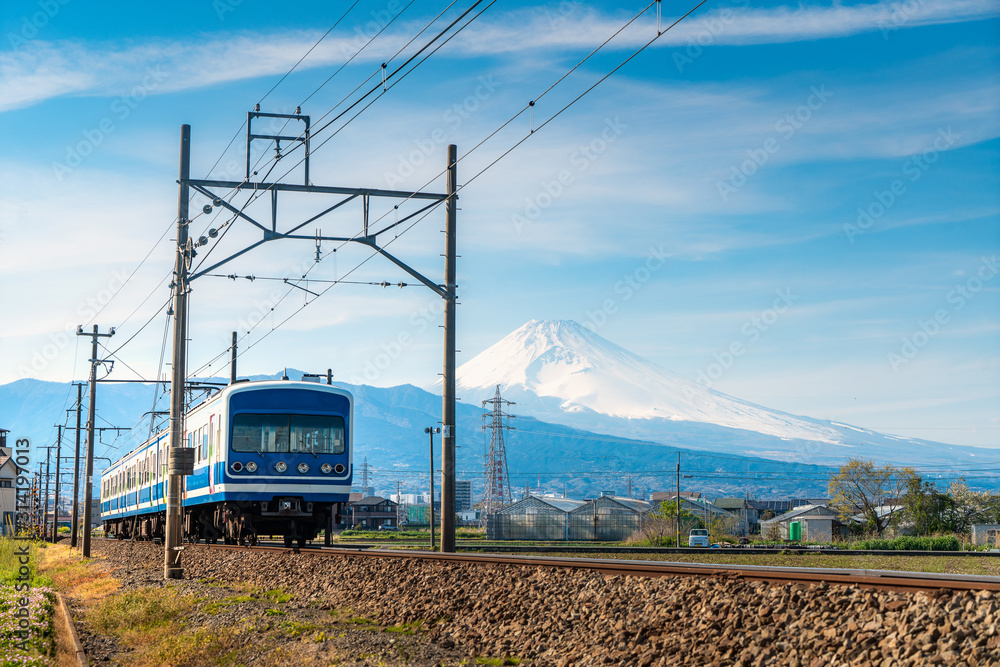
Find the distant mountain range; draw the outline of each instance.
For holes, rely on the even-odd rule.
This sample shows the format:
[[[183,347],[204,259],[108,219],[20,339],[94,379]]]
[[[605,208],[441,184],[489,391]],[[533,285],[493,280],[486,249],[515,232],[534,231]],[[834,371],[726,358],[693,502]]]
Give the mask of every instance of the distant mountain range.
[[[725,395],[661,369],[573,322],[531,321],[458,369],[457,462],[458,478],[473,480],[475,494],[481,489],[487,433],[483,431],[481,400],[492,397],[498,384],[505,399],[516,401],[514,430],[506,435],[507,458],[514,492],[525,487],[581,498],[604,492],[639,495],[674,489],[679,453],[683,490],[702,491],[710,496],[751,494],[761,498],[826,496],[826,480],[847,456],[857,455],[898,463],[939,462],[981,464],[999,458],[990,450],[902,438],[841,424],[785,414]],[[360,467],[367,457],[377,492],[389,494],[399,481],[404,492],[422,492],[429,486],[428,441],[423,428],[439,424],[442,403],[439,393],[407,385],[384,388],[336,382],[355,393],[355,483],[360,485]],[[77,396],[72,385],[27,379],[0,386],[0,428],[10,429],[12,437],[29,437],[36,448],[55,443],[55,423],[75,424],[75,415],[65,415]],[[148,412],[167,407],[162,397],[154,409],[152,385],[105,383],[98,390],[98,426],[129,426],[128,433],[103,432],[96,448],[97,456],[117,459],[149,435]],[[64,438],[64,456],[71,455],[73,431]],[[440,441],[435,438],[435,462],[440,467]],[[288,369],[291,379],[300,379],[302,372]],[[250,380],[281,378],[281,374],[254,377]],[[44,461],[44,450],[36,450],[35,459]],[[97,459],[95,468],[102,469],[108,461]]]
[[[573,321],[531,321],[461,366],[457,371],[458,394],[468,401],[480,401],[492,395],[499,384],[504,398],[517,402],[517,411],[540,419],[595,432],[677,446],[786,461],[840,466],[846,457],[858,456],[899,464],[939,464],[979,466],[986,460],[1000,460],[1000,452],[978,447],[959,446],[886,434],[845,424],[794,415],[762,407],[709,388],[664,369],[616,345]]]

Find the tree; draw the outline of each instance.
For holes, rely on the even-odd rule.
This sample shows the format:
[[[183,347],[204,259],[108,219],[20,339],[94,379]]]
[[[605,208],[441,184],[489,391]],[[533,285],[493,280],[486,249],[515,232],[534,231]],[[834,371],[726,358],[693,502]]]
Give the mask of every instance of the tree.
[[[1000,498],[985,491],[974,491],[970,489],[963,479],[959,478],[949,486],[949,494],[953,502],[952,509],[952,521],[957,532],[970,532],[972,523],[996,523],[1000,515]]]
[[[953,513],[954,501],[948,494],[938,491],[933,483],[922,481],[918,475],[907,480],[906,492],[902,498],[903,511],[898,514],[898,523],[905,522],[911,524],[916,535],[925,535],[952,530],[953,526]]]
[[[648,541],[652,545],[662,545],[674,539],[677,531],[677,520],[676,501],[672,500],[662,501],[658,508],[651,511],[646,519],[642,522],[640,530],[643,539]],[[700,520],[691,512],[683,507],[682,502],[681,513],[681,533],[687,532],[690,528],[702,526]]]
[[[831,507],[839,512],[842,519],[846,519],[857,514],[861,515],[865,529],[881,537],[891,518],[894,506],[898,506],[910,480],[919,477],[911,467],[899,467],[888,464],[879,468],[872,460],[860,458],[851,458],[830,481]]]

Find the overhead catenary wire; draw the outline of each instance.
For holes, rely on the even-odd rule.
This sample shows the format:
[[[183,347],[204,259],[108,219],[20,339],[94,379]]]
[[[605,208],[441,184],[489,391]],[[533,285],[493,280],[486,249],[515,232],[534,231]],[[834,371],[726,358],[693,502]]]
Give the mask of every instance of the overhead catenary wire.
[[[344,19],[357,4],[361,0],[356,0],[341,16],[306,52],[259,100],[258,104],[262,103],[315,49]],[[410,6],[414,0],[412,0],[357,51],[348,61],[349,63],[366,48]],[[142,261],[123,283],[122,288],[131,279],[177,222],[176,217],[167,228]],[[208,172],[210,174],[221,161],[245,126],[247,121],[244,121]],[[305,99],[308,100],[333,79],[346,64],[329,77]],[[145,303],[151,294],[118,326],[123,326]],[[87,324],[90,324],[107,305],[106,302],[102,307]],[[166,277],[161,281],[154,290],[159,288],[171,274],[169,272]],[[198,214],[190,220],[189,224],[203,214]],[[234,190],[228,197],[234,196],[239,190]],[[121,290],[121,286],[112,297],[112,300]],[[220,211],[216,215],[218,217]]]
[[[534,135],[536,131],[541,129],[550,123],[585,96],[592,91],[601,83],[614,74],[646,49],[667,32],[703,5],[708,0],[701,0],[701,1],[664,29],[658,31],[656,36],[641,46],[628,57],[620,63],[613,69],[602,77],[550,117],[537,128],[537,130],[533,130],[526,135],[512,146],[505,151],[463,184],[456,187],[459,191],[477,179],[501,160],[512,152],[529,138]],[[276,325],[267,333],[248,347],[242,349],[239,356],[247,352],[258,344],[288,320],[328,291],[333,285],[329,287],[321,292],[312,300],[302,305],[286,318]],[[386,245],[394,241],[407,231],[411,229],[434,211],[445,200],[442,200],[428,210],[409,225],[395,238],[391,240]],[[652,4],[651,3],[612,35],[612,39],[616,35],[621,33],[625,28],[636,20],[640,16],[647,11]],[[376,251],[363,260],[360,264],[356,265],[347,275],[358,269],[379,253]],[[524,108],[497,130],[490,134],[488,138],[496,134],[501,129],[510,123],[515,118],[524,113]],[[216,361],[228,351],[228,348],[198,369],[202,370]],[[471,7],[463,13],[463,17],[466,14],[483,0],[479,0]],[[444,172],[440,172],[432,178],[425,186],[440,176]],[[554,84],[543,91],[543,95],[551,90],[556,84]],[[584,58],[583,62],[590,58],[598,49],[597,49]],[[602,47],[611,41],[611,37],[602,43]],[[460,157],[459,161],[467,157],[471,151]],[[476,149],[485,142],[485,140],[475,146]],[[376,221],[380,220],[389,214],[387,213],[380,217]],[[557,84],[566,78],[564,75],[557,82]],[[406,62],[410,62],[414,59],[412,55]],[[449,25],[449,27],[454,26],[458,19]],[[262,320],[261,320],[250,329],[253,330]],[[348,242],[344,241],[340,247],[343,247]],[[330,139],[329,138],[319,145],[321,146]],[[327,123],[324,127],[328,127],[331,123]],[[301,161],[291,168],[293,169],[297,166]],[[581,65],[577,64],[574,68],[575,69]],[[492,6],[492,2],[486,7]],[[292,291],[290,289],[285,296]],[[392,73],[398,72],[399,68]],[[426,47],[426,44],[423,50],[421,49],[422,52]],[[290,169],[285,175],[291,171]]]
[[[272,191],[273,183],[264,188],[256,189],[241,207],[238,213],[235,214],[221,226],[216,230],[222,234],[218,237],[220,242],[231,226],[240,216],[249,204],[254,202],[268,192]],[[428,43],[423,46],[412,56],[407,59],[402,65],[395,69],[392,73],[387,75],[387,78],[392,78],[402,69],[413,60],[415,56],[420,54],[441,37],[445,33],[451,29],[457,22],[484,0],[478,0],[468,9],[464,11],[461,16],[446,27],[431,39]],[[372,93],[382,87],[381,84],[374,88],[357,100],[326,125],[312,132],[310,136],[314,137],[333,122],[341,117]],[[397,56],[418,37],[430,27],[448,9],[455,4],[457,0],[453,0],[448,6],[425,26],[415,37],[410,40],[399,50],[394,54],[393,59]],[[210,247],[196,267],[195,272],[205,262],[211,253],[219,245],[217,241],[213,246]],[[370,107],[374,101],[367,105],[357,114],[348,120],[338,131],[342,130],[347,125],[356,118],[365,110]],[[304,162],[305,156],[296,163],[278,179],[283,178]],[[427,60],[425,58],[412,68],[401,75],[397,82],[402,80],[418,66]],[[266,179],[277,164],[277,158],[271,157],[273,163],[261,181],[267,180]],[[303,144],[300,142],[296,142],[283,157],[286,157]],[[329,141],[329,137],[310,152],[313,153]],[[348,97],[363,86],[364,81],[346,96]],[[480,12],[461,28],[462,29],[483,13]],[[367,81],[380,72],[381,68],[364,80]],[[378,95],[375,99],[379,98],[387,92],[384,88],[382,93]],[[331,112],[339,106],[343,102],[340,102],[331,109]],[[321,120],[331,113],[329,112],[319,119]],[[490,4],[490,7],[497,1],[493,0]],[[300,138],[304,137],[303,133]]]

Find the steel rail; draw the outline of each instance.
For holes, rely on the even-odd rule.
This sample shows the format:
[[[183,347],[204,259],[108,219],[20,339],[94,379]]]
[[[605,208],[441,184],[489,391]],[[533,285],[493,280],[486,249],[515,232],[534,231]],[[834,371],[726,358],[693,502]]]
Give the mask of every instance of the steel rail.
[[[188,544],[185,549],[222,549],[252,552],[278,553],[325,557],[355,557],[408,559],[475,564],[503,564],[534,567],[596,571],[608,576],[670,577],[675,576],[718,577],[727,579],[811,585],[845,585],[891,591],[1000,591],[1000,577],[972,575],[927,573],[881,570],[856,569],[805,568],[605,559],[596,559],[427,552],[345,547],[307,547],[303,549],[280,547]]]

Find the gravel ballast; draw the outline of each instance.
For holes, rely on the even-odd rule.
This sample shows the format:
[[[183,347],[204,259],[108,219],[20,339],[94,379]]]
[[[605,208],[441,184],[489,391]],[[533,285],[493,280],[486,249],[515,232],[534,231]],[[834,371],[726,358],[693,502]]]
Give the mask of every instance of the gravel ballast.
[[[762,583],[731,577],[669,577],[655,579],[540,568],[346,556],[328,558],[314,555],[218,550],[189,546],[182,555],[186,578],[247,584],[265,589],[281,588],[299,605],[320,604],[328,608],[348,607],[388,626],[423,621],[427,640],[444,651],[440,656],[426,655],[431,664],[458,664],[460,656],[514,656],[535,665],[786,665],[809,667],[832,665],[1000,665],[1000,605],[994,593],[895,593],[841,586]],[[115,569],[115,577],[149,586],[162,570],[162,547],[144,543],[100,542],[95,548]]]

